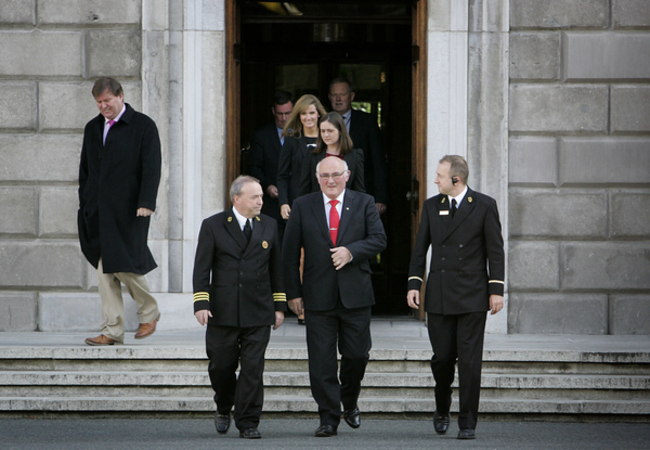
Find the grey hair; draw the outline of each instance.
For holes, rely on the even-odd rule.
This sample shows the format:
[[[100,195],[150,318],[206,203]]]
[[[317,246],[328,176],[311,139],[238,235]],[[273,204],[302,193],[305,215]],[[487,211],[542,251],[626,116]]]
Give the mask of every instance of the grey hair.
[[[241,191],[244,185],[251,182],[259,183],[259,180],[257,178],[247,175],[240,175],[232,182],[230,190],[230,194],[231,202],[234,202],[234,196],[241,195]]]
[[[321,164],[325,159],[325,158],[319,162],[316,167],[316,175],[318,178],[319,174],[319,171]],[[344,159],[340,159],[344,166],[344,171],[348,171],[349,169],[349,167],[347,163]]]

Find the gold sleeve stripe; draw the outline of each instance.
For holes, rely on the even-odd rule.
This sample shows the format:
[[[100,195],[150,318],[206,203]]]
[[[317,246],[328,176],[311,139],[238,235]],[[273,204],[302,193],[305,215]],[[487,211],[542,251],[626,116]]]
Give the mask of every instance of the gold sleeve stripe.
[[[423,279],[420,277],[414,276],[412,276],[408,278],[408,281],[415,280],[419,280],[417,281],[423,282]]]
[[[273,296],[274,302],[285,302],[287,301],[285,293],[273,293]]]
[[[210,299],[209,293],[207,292],[198,292],[194,293],[194,302],[201,301],[209,301]]]
[[[489,280],[489,283],[495,283],[504,284],[504,281],[496,280]]]

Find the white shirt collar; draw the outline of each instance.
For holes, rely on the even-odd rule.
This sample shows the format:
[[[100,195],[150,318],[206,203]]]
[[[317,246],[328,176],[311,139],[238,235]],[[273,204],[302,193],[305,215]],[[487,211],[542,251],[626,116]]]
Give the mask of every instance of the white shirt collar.
[[[249,220],[238,212],[236,208],[233,205],[232,209],[233,213],[239,224],[240,228],[243,231],[244,228],[247,220]],[[251,230],[252,228],[252,218],[251,220]]]
[[[458,196],[454,197],[452,197],[448,195],[450,204],[451,206],[451,202],[454,198],[456,201],[457,208],[461,206],[460,205],[466,194],[468,190],[468,188],[466,185],[464,189]]]
[[[120,113],[117,115],[115,119],[111,119],[115,121],[113,122],[118,122],[122,116],[125,112],[126,108],[126,104],[124,104],[122,109]],[[105,118],[105,125],[108,124],[108,123],[110,120]]]
[[[338,202],[337,207],[338,209],[339,205],[342,205],[343,203],[346,190],[345,188],[341,193],[336,199],[339,203]],[[328,205],[329,203],[332,199],[331,199],[323,193],[323,197],[325,205]]]

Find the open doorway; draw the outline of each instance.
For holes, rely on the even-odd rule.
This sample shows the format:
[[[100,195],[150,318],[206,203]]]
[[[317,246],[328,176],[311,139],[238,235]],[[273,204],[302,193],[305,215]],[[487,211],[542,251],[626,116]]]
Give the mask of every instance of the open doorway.
[[[330,79],[342,76],[353,82],[356,94],[353,107],[371,113],[377,120],[382,132],[382,141],[388,168],[389,199],[387,211],[382,217],[389,239],[388,248],[372,263],[376,302],[373,315],[391,315],[410,314],[405,299],[406,280],[415,220],[413,214],[420,202],[406,200],[413,190],[414,169],[421,165],[414,156],[415,102],[413,69],[417,56],[413,40],[415,23],[413,1],[375,1],[358,2],[338,1],[320,2],[312,1],[281,3],[238,1],[233,10],[236,22],[233,26],[237,31],[233,53],[237,64],[238,90],[233,110],[238,116],[238,136],[231,142],[237,142],[240,150],[236,162],[230,161],[229,166],[237,166],[237,173],[247,172],[247,147],[255,129],[272,120],[270,109],[274,92],[279,88],[291,92],[296,99],[305,93],[317,96],[329,111],[330,106],[327,96]]]

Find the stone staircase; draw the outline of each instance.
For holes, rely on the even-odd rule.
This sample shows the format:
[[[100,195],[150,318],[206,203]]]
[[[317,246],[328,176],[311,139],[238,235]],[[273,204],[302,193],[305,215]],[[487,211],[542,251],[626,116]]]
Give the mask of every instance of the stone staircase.
[[[176,347],[117,346],[113,347],[54,346],[13,347],[0,345],[0,414],[82,414],[97,413],[123,415],[135,414],[204,413],[214,411],[213,394],[207,377],[205,351],[202,346]],[[621,420],[650,421],[650,351],[601,352],[489,349],[485,347],[482,386],[481,413],[501,417],[526,415],[541,419],[555,417],[589,417],[593,420]],[[433,411],[433,382],[429,367],[430,350],[424,348],[409,350],[374,347],[367,370],[359,406],[370,417],[430,416]],[[307,370],[307,353],[303,345],[292,348],[268,348],[265,376],[265,413],[308,416],[316,412],[316,406],[310,394]],[[456,397],[452,408],[458,406]]]

